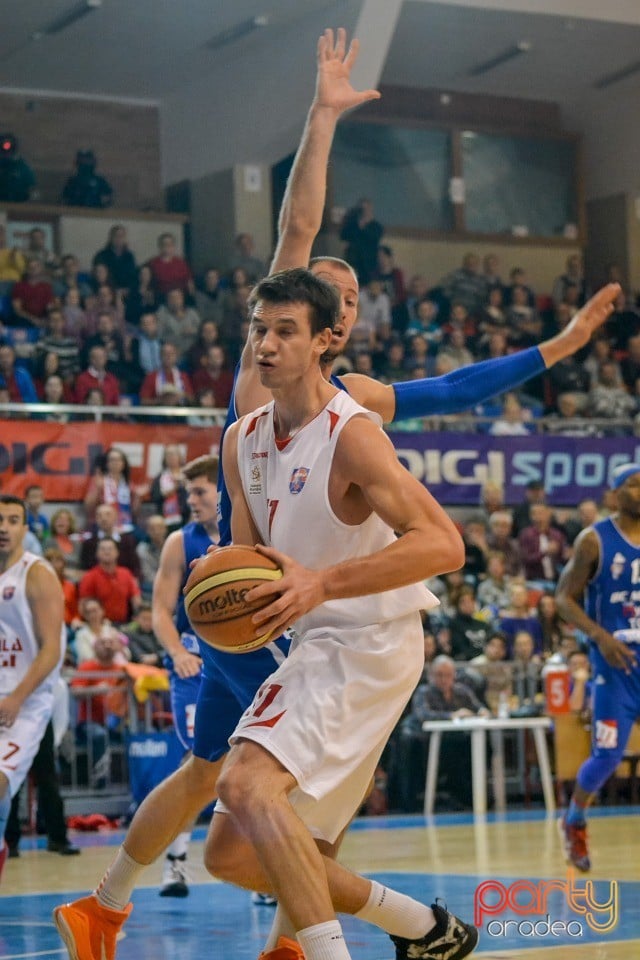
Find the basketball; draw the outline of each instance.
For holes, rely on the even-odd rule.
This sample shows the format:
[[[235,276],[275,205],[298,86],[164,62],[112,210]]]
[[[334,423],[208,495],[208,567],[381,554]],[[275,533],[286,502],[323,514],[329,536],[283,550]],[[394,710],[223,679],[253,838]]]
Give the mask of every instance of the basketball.
[[[258,649],[270,641],[271,633],[255,637],[255,627],[250,618],[254,613],[273,602],[273,596],[249,604],[245,598],[249,590],[263,582],[279,579],[282,575],[281,569],[269,558],[261,554],[251,546],[231,546],[219,548],[199,559],[193,567],[183,590],[186,614],[194,630],[201,639],[216,649],[231,653],[243,653]]]

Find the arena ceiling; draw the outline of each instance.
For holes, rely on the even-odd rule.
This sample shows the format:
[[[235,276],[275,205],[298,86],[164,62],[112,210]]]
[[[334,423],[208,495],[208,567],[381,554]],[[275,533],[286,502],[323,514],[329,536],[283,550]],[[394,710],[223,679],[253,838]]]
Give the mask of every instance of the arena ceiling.
[[[294,25],[303,37],[306,21],[326,12],[326,23],[356,22],[362,3],[353,0],[165,0],[20,0],[4,20],[0,38],[0,89],[145,100],[159,103],[196,79],[202,79],[228,61],[229,69],[250,69],[252,51],[270,44],[283,29]],[[605,6],[594,0],[404,0],[379,82],[383,83],[553,100],[567,106],[594,97],[602,104],[618,94],[640,93],[640,1],[612,0]],[[282,69],[281,57],[273,57],[273,71]],[[388,0],[367,0],[370,5]]]

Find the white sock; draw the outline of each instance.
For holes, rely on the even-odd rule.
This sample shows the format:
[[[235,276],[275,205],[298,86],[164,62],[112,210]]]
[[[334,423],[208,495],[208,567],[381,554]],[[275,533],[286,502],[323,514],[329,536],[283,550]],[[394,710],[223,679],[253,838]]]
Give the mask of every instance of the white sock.
[[[191,837],[191,832],[183,832],[178,835],[167,849],[166,851],[166,855],[170,854],[175,857],[180,857],[187,854],[188,844]]]
[[[350,960],[350,956],[345,943],[340,923],[336,920],[314,925],[297,932],[297,938],[303,950],[306,960]]]
[[[371,890],[366,905],[355,914],[356,917],[379,927],[389,934],[411,940],[420,939],[433,929],[436,923],[435,917],[431,908],[403,894],[383,886],[375,881],[371,881]]]
[[[264,947],[264,952],[275,949],[276,948],[279,937],[283,936],[296,941],[296,931],[288,916],[281,905],[278,903],[275,913],[271,929],[266,943]]]
[[[124,910],[130,899],[139,875],[145,870],[148,865],[139,863],[130,857],[121,845],[114,860],[108,869],[94,893],[99,902],[106,907],[117,910]]]

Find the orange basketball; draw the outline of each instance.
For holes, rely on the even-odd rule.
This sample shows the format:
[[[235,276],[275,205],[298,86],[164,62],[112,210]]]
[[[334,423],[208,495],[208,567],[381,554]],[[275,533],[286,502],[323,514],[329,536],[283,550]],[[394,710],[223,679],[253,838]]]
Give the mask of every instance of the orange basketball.
[[[256,637],[256,629],[251,620],[252,614],[273,602],[273,596],[253,603],[248,603],[245,598],[248,591],[262,582],[280,579],[283,572],[272,560],[261,554],[252,547],[231,545],[219,548],[199,559],[192,569],[183,590],[186,614],[195,632],[209,645],[219,650],[231,653],[244,653],[260,648],[270,641],[271,633]]]

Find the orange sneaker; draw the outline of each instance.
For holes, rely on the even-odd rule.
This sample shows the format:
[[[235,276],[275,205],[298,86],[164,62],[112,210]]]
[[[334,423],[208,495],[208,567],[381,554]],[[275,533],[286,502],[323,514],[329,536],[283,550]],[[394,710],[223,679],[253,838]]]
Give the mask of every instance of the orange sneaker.
[[[282,936],[278,940],[278,941],[275,949],[260,954],[258,960],[305,960],[304,954],[298,942]]]
[[[574,825],[568,824],[563,816],[558,822],[559,831],[563,845],[566,862],[573,865],[582,872],[589,872],[591,868],[588,847],[588,840],[586,824]]]
[[[132,904],[128,905],[122,912],[102,906],[93,894],[67,904],[56,907],[53,912],[54,923],[67,949],[70,960],[115,960],[116,948],[116,941],[119,931],[131,912]]]

